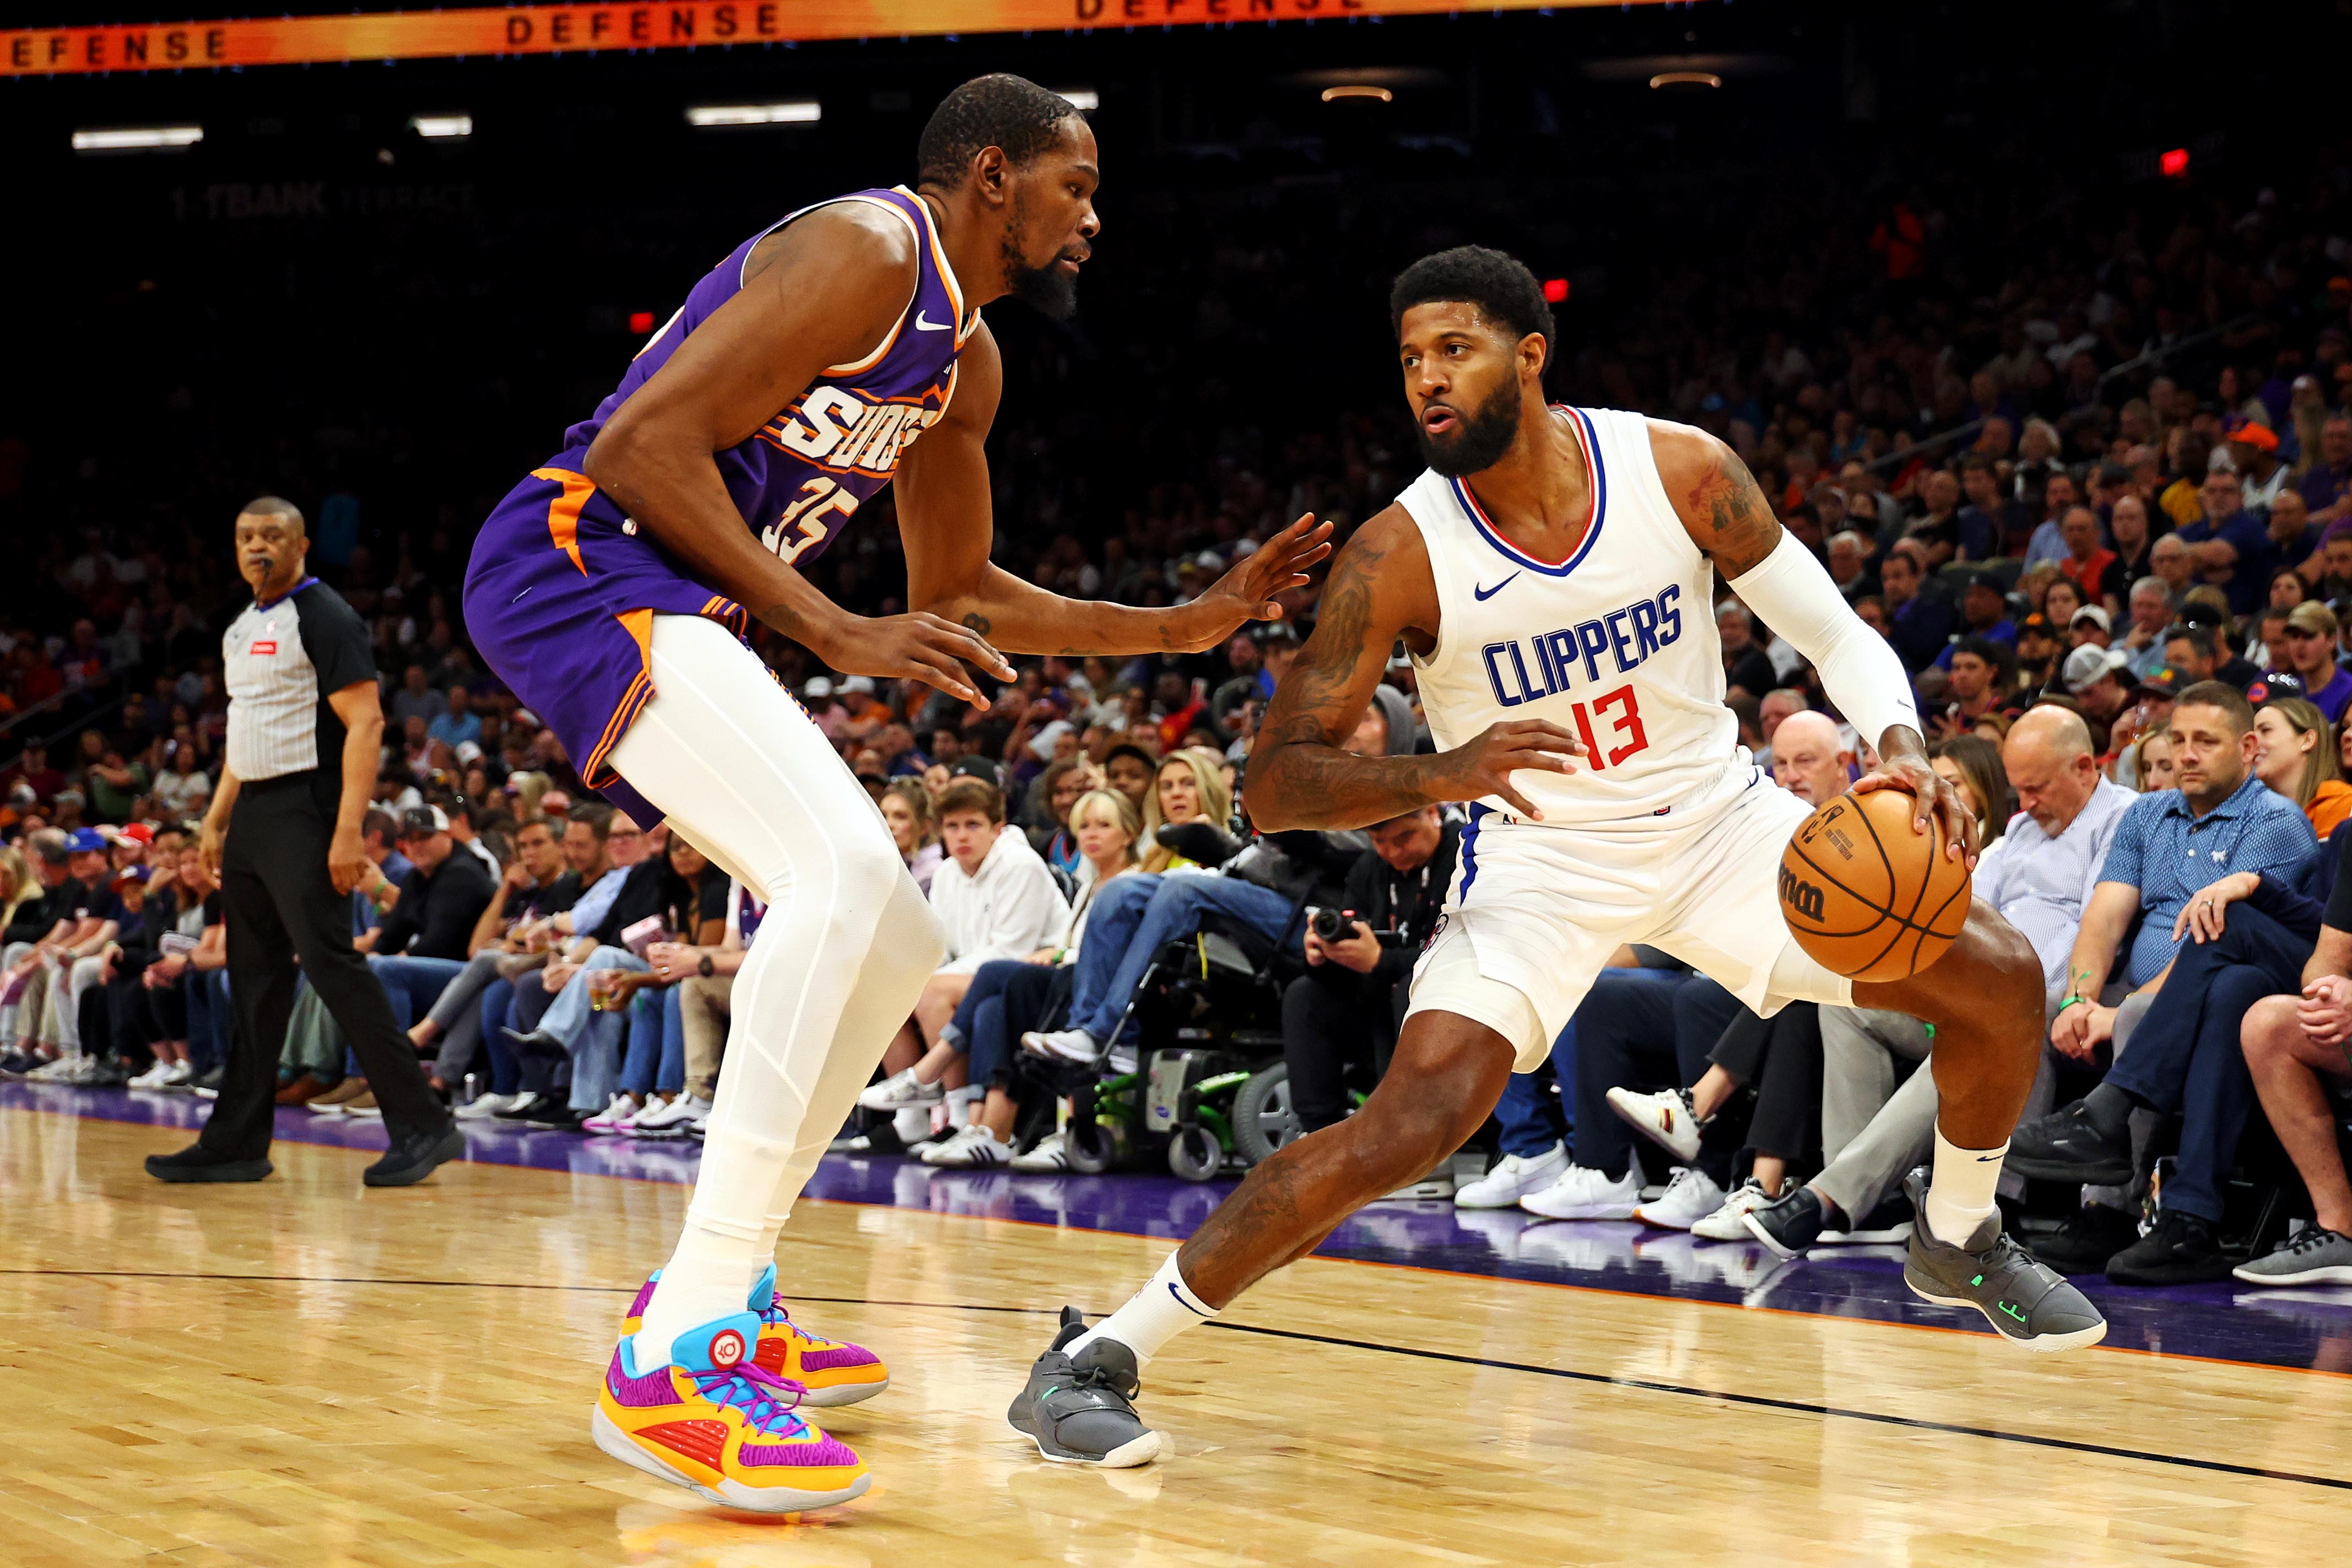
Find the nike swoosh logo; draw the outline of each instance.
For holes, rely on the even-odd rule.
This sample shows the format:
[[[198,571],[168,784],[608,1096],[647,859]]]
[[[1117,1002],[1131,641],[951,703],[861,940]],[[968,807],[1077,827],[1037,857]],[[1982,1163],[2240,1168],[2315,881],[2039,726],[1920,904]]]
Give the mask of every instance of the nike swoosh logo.
[[[932,323],[928,321],[925,312],[919,310],[915,324],[918,331],[941,331],[950,330],[951,323]]]
[[[1480,602],[1484,602],[1500,592],[1519,575],[1520,572],[1515,572],[1491,588],[1474,585],[1474,597]]]

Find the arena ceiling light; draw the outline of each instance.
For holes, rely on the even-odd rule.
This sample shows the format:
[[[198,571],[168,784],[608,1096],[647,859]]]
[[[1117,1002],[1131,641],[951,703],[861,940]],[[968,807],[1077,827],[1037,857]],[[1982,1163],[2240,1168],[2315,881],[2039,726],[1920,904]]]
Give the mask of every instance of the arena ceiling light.
[[[1722,87],[1722,77],[1709,72],[1680,70],[1657,73],[1649,79],[1648,86],[1653,89],[1686,87],[1715,89]]]
[[[1328,103],[1352,99],[1367,100],[1385,103],[1393,101],[1394,92],[1387,87],[1370,84],[1356,83],[1331,86],[1324,89],[1320,95],[1321,101]]]
[[[1091,112],[1099,108],[1099,96],[1097,90],[1091,88],[1070,88],[1057,89],[1058,95],[1083,112]]]
[[[458,139],[469,137],[473,132],[473,121],[469,114],[420,114],[411,118],[407,124],[418,136],[427,139]]]
[[[822,119],[821,104],[815,100],[789,100],[766,103],[693,106],[685,110],[688,123],[698,128],[713,128],[816,123]]]
[[[202,142],[205,133],[200,124],[182,124],[137,127],[88,128],[73,132],[72,147],[79,153],[106,153],[181,149]]]

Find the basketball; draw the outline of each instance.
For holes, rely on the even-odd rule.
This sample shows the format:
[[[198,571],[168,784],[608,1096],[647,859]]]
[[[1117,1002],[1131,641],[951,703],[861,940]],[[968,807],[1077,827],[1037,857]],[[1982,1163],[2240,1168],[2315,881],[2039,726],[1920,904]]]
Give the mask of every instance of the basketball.
[[[1948,858],[1942,824],[1931,816],[1928,834],[1913,831],[1914,796],[1888,788],[1863,795],[1843,794],[1818,809],[1801,826],[1782,857],[1778,889],[1784,920],[1802,948],[1832,972],[1863,981],[1896,981],[1931,967],[1961,932],[1969,909],[1971,879],[1964,862]]]

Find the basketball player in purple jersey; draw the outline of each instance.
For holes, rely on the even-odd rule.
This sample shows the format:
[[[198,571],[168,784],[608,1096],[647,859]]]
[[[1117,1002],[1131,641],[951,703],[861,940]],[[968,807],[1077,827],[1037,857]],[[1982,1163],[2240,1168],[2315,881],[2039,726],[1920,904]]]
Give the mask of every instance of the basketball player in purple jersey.
[[[1273,598],[1328,552],[1328,527],[1305,519],[1274,537],[1192,604],[1162,611],[1058,598],[992,566],[991,491],[982,446],[1002,389],[1001,358],[978,308],[1007,294],[1066,317],[1096,232],[1097,143],[1072,104],[1021,79],[998,74],[964,84],[943,101],[921,134],[918,185],[855,193],[793,214],[729,254],[639,353],[614,395],[496,509],[478,537],[464,594],[467,626],[488,664],[555,729],[586,783],[647,824],[663,816],[772,907],[733,988],[731,1037],[683,1235],[624,1323],[593,1417],[597,1444],[618,1459],[719,1502],[779,1513],[859,1496],[870,1479],[854,1453],[793,1413],[795,1404],[843,1404],[881,1391],[887,1374],[871,1353],[803,1332],[774,1292],[773,1249],[795,1198],[945,952],[940,929],[863,789],[739,635],[756,617],[844,672],[919,681],[984,708],[974,670],[1009,680],[1004,651],[1110,654],[1213,647],[1246,620],[1278,616]],[[865,619],[832,604],[799,574],[894,477],[913,614]]]
[[[1430,469],[1355,533],[1333,566],[1314,635],[1276,691],[1251,758],[1250,811],[1262,828],[1349,828],[1381,823],[1441,802],[1471,803],[1444,919],[1415,969],[1408,1013],[1385,1077],[1355,1117],[1290,1144],[1259,1165],[1128,1303],[1090,1331],[1074,1308],[1007,1415],[1048,1459],[1117,1467],[1149,1462],[1161,1444],[1132,1409],[1142,1365],[1178,1332],[1213,1316],[1266,1274],[1312,1251],[1349,1213],[1433,1169],[1484,1123],[1511,1073],[1540,1061],[1619,943],[1653,943],[1708,973],[1760,1015],[1799,1000],[1906,1012],[1936,1026],[1932,1069],[1939,1098],[1932,1180],[1909,1184],[1919,1208],[1904,1278],[1924,1300],[1979,1310],[2007,1342],[2042,1352],[2095,1343],[2106,1323],[2082,1293],[2006,1237],[1993,1196],[2010,1136],[2033,1082],[2045,1021],[2042,969],[2031,947],[1988,903],[1975,902],[1958,941],[1930,968],[1896,982],[1864,983],[1833,974],[1798,946],[1778,908],[1780,858],[1812,808],[1764,776],[1737,742],[1713,613],[1717,575],[1814,664],[1830,696],[1875,745],[1882,764],[1853,787],[1912,795],[1915,832],[1939,819],[1948,854],[1970,841],[1966,806],[1930,767],[1901,661],[1847,606],[1821,564],[1783,529],[1740,458],[1707,433],[1625,412],[1548,406],[1540,385],[1555,330],[1538,282],[1512,257],[1466,246],[1423,258],[1397,278],[1391,299],[1402,383]],[[1412,655],[1436,755],[1365,759],[1341,751],[1401,639]]]

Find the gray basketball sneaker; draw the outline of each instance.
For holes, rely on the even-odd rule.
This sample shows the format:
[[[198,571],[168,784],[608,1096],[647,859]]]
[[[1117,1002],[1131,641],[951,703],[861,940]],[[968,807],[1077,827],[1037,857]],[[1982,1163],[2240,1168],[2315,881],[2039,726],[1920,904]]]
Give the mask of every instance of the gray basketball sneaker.
[[[1927,1167],[1912,1171],[1903,1185],[1919,1216],[1906,1247],[1905,1281],[1920,1299],[1940,1305],[1972,1308],[1981,1312],[2003,1340],[2032,1352],[2053,1352],[2097,1343],[2108,1327],[2100,1311],[2062,1275],[2038,1261],[2004,1232],[1998,1213],[1983,1221],[1966,1246],[1951,1246],[1936,1237],[1926,1219]]]
[[[1139,1391],[1139,1376],[1131,1349],[1113,1340],[1097,1340],[1072,1358],[1063,1348],[1087,1331],[1084,1317],[1076,1307],[1063,1309],[1061,1328],[1050,1349],[1037,1360],[1026,1385],[1007,1411],[1008,1424],[1034,1441],[1042,1457],[1053,1461],[1123,1468],[1150,1463],[1160,1452],[1160,1436],[1142,1423],[1129,1402]]]

